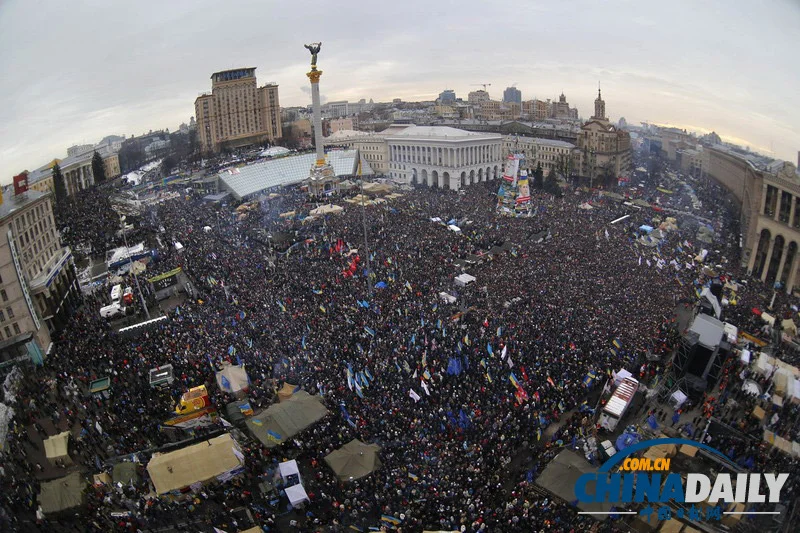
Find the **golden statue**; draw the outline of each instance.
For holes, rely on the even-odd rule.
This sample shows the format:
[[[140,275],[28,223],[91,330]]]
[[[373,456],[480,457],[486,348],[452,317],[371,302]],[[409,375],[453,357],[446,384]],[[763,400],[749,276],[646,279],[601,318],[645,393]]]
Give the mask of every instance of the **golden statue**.
[[[318,43],[306,44],[305,43],[304,47],[309,50],[312,56],[311,66],[312,70],[316,70],[317,56],[321,48],[322,42],[316,42]]]

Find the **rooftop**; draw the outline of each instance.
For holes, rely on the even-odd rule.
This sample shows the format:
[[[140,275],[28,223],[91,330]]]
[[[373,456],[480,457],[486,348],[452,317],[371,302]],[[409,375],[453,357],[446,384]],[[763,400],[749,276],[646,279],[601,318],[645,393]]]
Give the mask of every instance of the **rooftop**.
[[[389,139],[402,138],[448,139],[478,138],[482,137],[487,138],[500,138],[499,134],[473,132],[454,128],[447,126],[419,126],[411,125],[396,133],[390,134]]]
[[[219,173],[220,179],[224,187],[232,192],[239,199],[246,197],[266,189],[283,185],[297,184],[308,178],[310,171],[316,160],[316,154],[312,152],[294,156],[288,156],[256,163],[249,165],[226,170]],[[357,150],[332,150],[326,154],[327,162],[332,166],[336,176],[344,176],[353,175],[357,168]],[[373,174],[372,170],[366,162],[362,160],[362,174]]]
[[[29,190],[22,194],[4,197],[4,201],[0,206],[0,221],[2,221],[16,211],[20,210],[28,205],[37,201],[50,194],[49,192],[41,192],[33,190]]]

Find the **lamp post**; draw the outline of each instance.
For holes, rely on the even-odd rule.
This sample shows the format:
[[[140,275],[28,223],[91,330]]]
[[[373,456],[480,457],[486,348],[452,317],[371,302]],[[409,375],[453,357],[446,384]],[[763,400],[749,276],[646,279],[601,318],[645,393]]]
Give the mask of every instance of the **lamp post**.
[[[360,201],[362,208],[362,219],[367,268],[367,274],[366,278],[367,284],[368,294],[371,300],[373,294],[371,280],[370,281],[371,267],[370,254],[367,237],[366,213],[365,208],[364,194],[362,169],[359,150],[357,151],[355,156],[359,158],[358,167],[358,173],[360,185]]]
[[[133,274],[140,299],[141,304],[145,312],[147,319],[150,320],[150,316],[148,308],[144,299],[138,279],[138,277],[135,272],[133,265],[132,255],[129,250],[127,241],[126,232],[124,225],[124,217],[120,219],[121,223],[124,242],[129,259],[129,271]]]

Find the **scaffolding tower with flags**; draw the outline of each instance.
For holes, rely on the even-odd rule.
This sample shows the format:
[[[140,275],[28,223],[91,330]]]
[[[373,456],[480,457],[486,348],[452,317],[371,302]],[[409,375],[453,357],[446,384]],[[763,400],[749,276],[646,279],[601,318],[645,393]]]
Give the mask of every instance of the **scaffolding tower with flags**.
[[[498,192],[498,210],[503,213],[515,216],[525,215],[529,215],[531,206],[530,184],[526,170],[522,169],[525,159],[523,154],[509,154],[506,160],[504,167],[503,177]]]

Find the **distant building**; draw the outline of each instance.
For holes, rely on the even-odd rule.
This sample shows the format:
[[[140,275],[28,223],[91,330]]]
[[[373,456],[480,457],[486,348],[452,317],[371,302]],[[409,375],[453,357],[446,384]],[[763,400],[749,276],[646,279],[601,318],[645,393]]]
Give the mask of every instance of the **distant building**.
[[[631,169],[631,145],[630,134],[626,131],[620,130],[609,122],[606,116],[605,104],[598,89],[598,96],[595,102],[595,112],[591,119],[583,125],[577,138],[577,143],[579,162],[579,175],[587,177],[592,181],[599,178],[609,178],[615,180],[620,177],[627,177]]]
[[[627,126],[627,122],[625,118],[623,117],[621,117],[618,122],[618,126],[621,128],[626,128]]]
[[[0,226],[2,230],[0,237],[0,360],[4,361],[27,352],[33,359],[41,358],[51,345],[51,335],[65,326],[71,313],[80,304],[80,295],[71,250],[67,247],[62,247],[55,225],[52,209],[52,194],[30,190],[15,196],[5,197],[0,207]]]
[[[195,101],[195,114],[198,124],[198,140],[204,152],[217,152],[223,147],[236,147],[266,142],[282,137],[282,129],[278,91],[278,85],[273,83],[258,87],[254,68],[242,68],[212,73],[212,92],[199,96]]]
[[[550,110],[550,118],[559,119],[578,119],[578,112],[576,108],[570,108],[565,96],[563,92],[559,96],[558,102],[552,102]]]
[[[473,92],[468,93],[468,102],[473,105],[479,104],[490,101],[490,97],[488,92],[484,90],[471,91]]]
[[[388,146],[386,142],[386,136],[389,134],[379,133],[372,133],[341,129],[324,138],[323,144],[326,148],[331,147],[335,147],[358,150],[362,160],[366,162],[377,175],[388,175],[389,165]]]
[[[535,99],[533,100],[529,100],[522,103],[522,115],[530,120],[543,121],[549,117],[550,114],[549,103]]]
[[[471,184],[499,178],[502,174],[502,138],[499,134],[470,132],[450,127],[409,125],[404,127],[393,126],[397,133],[386,136],[389,154],[389,173],[393,179],[409,184],[420,184],[441,188],[456,190]]]
[[[327,121],[328,129],[327,135],[343,130],[354,130],[354,122],[352,118],[340,118]]]
[[[521,104],[522,98],[521,91],[515,87],[512,86],[505,89],[503,95],[503,103],[516,103]]]
[[[456,95],[454,90],[446,89],[440,93],[438,99],[440,104],[444,105],[456,103]]]

